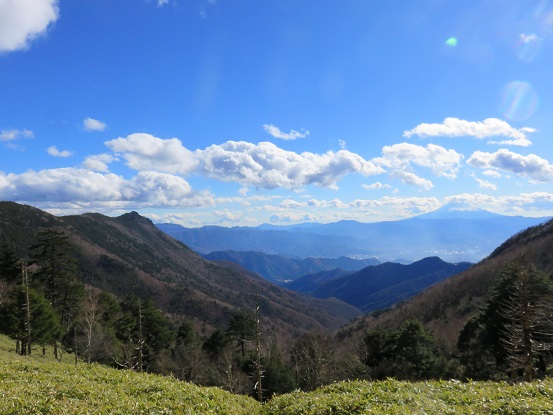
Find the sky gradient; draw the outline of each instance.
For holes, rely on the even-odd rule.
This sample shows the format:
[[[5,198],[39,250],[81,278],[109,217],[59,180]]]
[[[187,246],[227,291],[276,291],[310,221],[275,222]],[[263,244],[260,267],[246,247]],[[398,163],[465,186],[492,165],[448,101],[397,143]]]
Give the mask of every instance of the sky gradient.
[[[553,1],[453,0],[392,1],[348,0],[342,2],[299,0],[0,0],[0,199],[26,203],[58,215],[98,212],[112,216],[134,210],[158,222],[174,222],[185,226],[283,224],[311,221],[322,222],[352,219],[368,222],[399,219],[421,214],[449,204],[460,209],[485,209],[508,215],[553,216]]]

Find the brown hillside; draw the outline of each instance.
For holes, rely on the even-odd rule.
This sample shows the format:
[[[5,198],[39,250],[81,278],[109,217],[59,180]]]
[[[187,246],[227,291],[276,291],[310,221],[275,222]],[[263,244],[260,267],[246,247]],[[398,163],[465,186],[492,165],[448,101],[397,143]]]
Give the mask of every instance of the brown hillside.
[[[6,240],[14,244],[19,255],[24,256],[40,228],[53,228],[63,231],[70,239],[75,249],[83,282],[120,296],[132,293],[142,297],[153,297],[159,307],[176,318],[184,317],[195,320],[199,327],[225,326],[232,314],[244,310],[253,310],[257,301],[259,301],[265,331],[286,336],[295,336],[307,331],[317,329],[335,329],[361,314],[359,310],[342,302],[334,300],[319,300],[275,286],[256,275],[231,269],[205,260],[184,245],[157,229],[151,221],[134,212],[114,218],[96,214],[87,214],[76,216],[56,217],[31,207],[10,202],[0,202],[0,241]]]

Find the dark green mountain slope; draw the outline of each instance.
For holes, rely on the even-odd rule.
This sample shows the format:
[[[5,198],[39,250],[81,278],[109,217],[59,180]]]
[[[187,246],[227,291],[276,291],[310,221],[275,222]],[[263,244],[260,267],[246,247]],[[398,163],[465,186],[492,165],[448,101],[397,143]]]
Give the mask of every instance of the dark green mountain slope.
[[[15,245],[18,255],[24,256],[40,228],[52,228],[65,232],[75,249],[74,254],[78,259],[81,278],[84,282],[120,296],[131,293],[144,297],[153,297],[157,305],[165,311],[177,316],[186,316],[208,326],[225,325],[231,315],[241,310],[253,310],[258,300],[266,321],[264,329],[289,335],[296,335],[307,330],[338,327],[359,314],[359,310],[342,302],[314,299],[273,285],[258,276],[224,267],[205,260],[182,243],[170,237],[155,227],[151,221],[134,212],[114,218],[96,214],[87,214],[76,216],[56,217],[31,207],[8,202],[0,202],[0,241],[7,240]]]

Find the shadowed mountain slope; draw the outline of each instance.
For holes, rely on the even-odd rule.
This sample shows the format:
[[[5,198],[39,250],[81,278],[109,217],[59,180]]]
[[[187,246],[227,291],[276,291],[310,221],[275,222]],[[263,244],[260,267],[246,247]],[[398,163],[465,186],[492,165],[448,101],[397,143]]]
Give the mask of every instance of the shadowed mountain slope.
[[[408,265],[404,265],[390,262],[374,266],[369,266],[359,271],[350,273],[339,273],[333,272],[316,274],[312,276],[305,276],[291,283],[287,287],[301,292],[308,293],[318,298],[326,298],[335,297],[355,306],[366,312],[383,309],[410,297],[432,285],[467,269],[473,264],[467,263],[449,264],[436,257],[430,257]]]

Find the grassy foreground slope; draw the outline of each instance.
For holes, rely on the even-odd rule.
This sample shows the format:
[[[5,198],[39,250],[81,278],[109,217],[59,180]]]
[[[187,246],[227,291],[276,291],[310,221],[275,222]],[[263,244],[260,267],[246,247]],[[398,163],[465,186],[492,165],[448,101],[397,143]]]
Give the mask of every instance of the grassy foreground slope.
[[[97,365],[80,363],[75,367],[70,356],[64,355],[64,363],[39,355],[23,357],[7,350],[13,347],[13,342],[0,335],[0,414],[20,415],[31,414],[182,414],[196,414],[255,415],[260,414],[262,407],[253,399],[223,391],[217,388],[200,387],[168,377],[146,374],[141,374],[127,370],[117,370]]]
[[[402,382],[391,380],[379,382],[343,382],[330,385],[309,393],[297,392],[276,397],[264,406],[264,415],[383,415],[407,415],[411,414],[446,415],[492,414],[497,415],[540,415],[553,414],[553,381],[549,379],[541,382],[511,385],[506,383],[482,382],[461,383],[453,381],[415,382]]]
[[[76,367],[67,354],[62,363],[36,353],[32,356],[22,357],[13,352],[13,342],[0,335],[0,415],[58,414],[140,414],[159,415],[163,414],[282,415],[353,415],[378,414],[397,415],[401,414],[452,415],[484,414],[505,415],[553,415],[553,379],[526,384],[510,385],[506,383],[483,382],[461,383],[452,381],[411,383],[390,380],[381,382],[343,382],[324,387],[309,393],[297,392],[275,397],[263,406],[250,398],[229,393],[216,388],[205,388],[166,377],[79,363]]]

